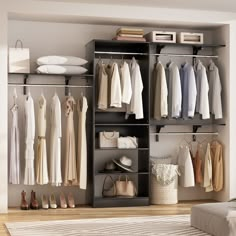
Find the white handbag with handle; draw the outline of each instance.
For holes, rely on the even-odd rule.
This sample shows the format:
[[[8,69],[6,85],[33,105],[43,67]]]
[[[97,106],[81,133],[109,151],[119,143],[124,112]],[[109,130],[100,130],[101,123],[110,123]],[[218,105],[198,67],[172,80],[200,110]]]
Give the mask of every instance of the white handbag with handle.
[[[119,132],[114,132],[116,131],[110,132],[106,132],[104,131],[99,133],[99,147],[102,148],[117,148],[117,140],[119,137]]]
[[[135,137],[128,136],[126,137],[119,137],[117,141],[118,145],[118,148],[127,149],[134,149],[138,147],[138,145],[137,138]]]
[[[21,40],[17,40],[14,48],[9,48],[9,73],[30,73],[30,55],[29,48],[23,48],[23,44]],[[21,46],[19,47],[18,48],[18,44],[19,42]]]

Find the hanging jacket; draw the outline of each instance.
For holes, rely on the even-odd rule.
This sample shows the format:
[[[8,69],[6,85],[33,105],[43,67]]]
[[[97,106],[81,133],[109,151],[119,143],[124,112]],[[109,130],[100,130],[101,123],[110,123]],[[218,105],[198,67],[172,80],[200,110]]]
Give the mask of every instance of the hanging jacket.
[[[125,62],[121,65],[120,69],[121,75],[121,79],[122,97],[122,102],[128,104],[130,103],[132,95],[132,89],[130,73],[129,66],[127,62]]]
[[[213,165],[213,185],[214,191],[218,192],[222,190],[223,188],[223,179],[224,175],[223,170],[223,160],[222,145],[217,141],[215,141],[211,143],[211,154]]]
[[[181,111],[182,101],[181,84],[179,70],[176,64],[172,62],[168,64],[167,65],[166,71],[167,75],[168,89],[168,103],[169,109],[168,113],[170,117],[176,118],[180,117]]]
[[[210,112],[215,115],[215,119],[221,119],[223,118],[222,109],[222,101],[221,94],[222,88],[219,73],[218,67],[212,62],[211,62],[208,67],[209,86],[209,100]]]
[[[209,86],[206,71],[206,69],[203,64],[199,61],[195,66],[195,71],[197,90],[197,97],[196,108],[196,112],[198,112],[202,115],[202,119],[208,119],[210,118],[209,101],[208,94],[209,90]]]
[[[155,66],[154,71],[154,115],[154,119],[159,120],[163,117],[167,117],[168,115],[168,100],[167,102],[168,91],[166,77],[165,70],[163,66],[159,61]]]
[[[204,174],[204,178],[203,187],[204,187],[206,192],[210,192],[213,191],[213,183],[212,176],[213,178],[212,173],[213,175],[212,170],[212,161],[211,154],[210,145],[208,142],[207,149],[205,156]]]
[[[99,88],[98,95],[98,108],[102,110],[106,110],[108,107],[108,76],[105,69],[105,65],[104,64],[100,64],[99,66],[98,79],[98,84]]]
[[[186,119],[189,117],[193,117],[195,112],[196,101],[197,93],[196,83],[194,71],[192,65],[188,64],[190,63],[186,63],[182,65],[180,69],[181,82],[182,94],[182,116],[185,120]]]
[[[130,65],[132,90],[132,95],[130,104],[127,107],[126,119],[131,114],[135,114],[135,119],[142,119],[144,118],[143,109],[142,93],[143,89],[143,85],[141,73],[139,65],[135,59],[134,57],[133,57]]]

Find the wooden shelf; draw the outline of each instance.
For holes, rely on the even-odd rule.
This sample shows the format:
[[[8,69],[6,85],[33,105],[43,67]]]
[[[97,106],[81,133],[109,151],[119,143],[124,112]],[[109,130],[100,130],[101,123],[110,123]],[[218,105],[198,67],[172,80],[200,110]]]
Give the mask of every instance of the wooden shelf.
[[[97,172],[95,175],[99,176],[102,175],[149,175],[149,172]]]
[[[115,150],[129,151],[129,150],[132,151],[145,150],[149,150],[149,148],[95,148],[96,151],[114,151],[112,150],[117,151]]]
[[[95,126],[149,126],[149,124],[138,124],[132,123],[134,124],[122,123],[124,124],[120,123],[119,124],[117,123],[110,123],[112,124],[107,123],[101,124],[103,123],[96,123]]]

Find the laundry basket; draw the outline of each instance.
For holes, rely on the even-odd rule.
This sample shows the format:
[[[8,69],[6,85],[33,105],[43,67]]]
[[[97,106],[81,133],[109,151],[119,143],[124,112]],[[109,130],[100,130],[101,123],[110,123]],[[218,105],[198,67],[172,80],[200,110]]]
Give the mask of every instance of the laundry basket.
[[[151,197],[150,195],[151,204],[174,204],[178,203],[178,167],[177,165],[173,165],[157,164],[159,165],[155,165],[152,167],[151,182]],[[172,171],[169,171],[171,167]]]

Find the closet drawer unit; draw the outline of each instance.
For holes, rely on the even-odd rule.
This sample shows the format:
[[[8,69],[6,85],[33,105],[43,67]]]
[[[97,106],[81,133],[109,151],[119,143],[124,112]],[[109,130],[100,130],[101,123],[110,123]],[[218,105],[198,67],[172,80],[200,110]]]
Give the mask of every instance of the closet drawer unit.
[[[151,42],[155,42],[170,43],[176,43],[176,32],[172,32],[158,31],[153,31],[149,33],[144,36],[147,40],[147,41]]]
[[[178,33],[177,37],[177,41],[178,43],[189,44],[203,44],[203,33],[196,33],[180,32],[182,33]]]

